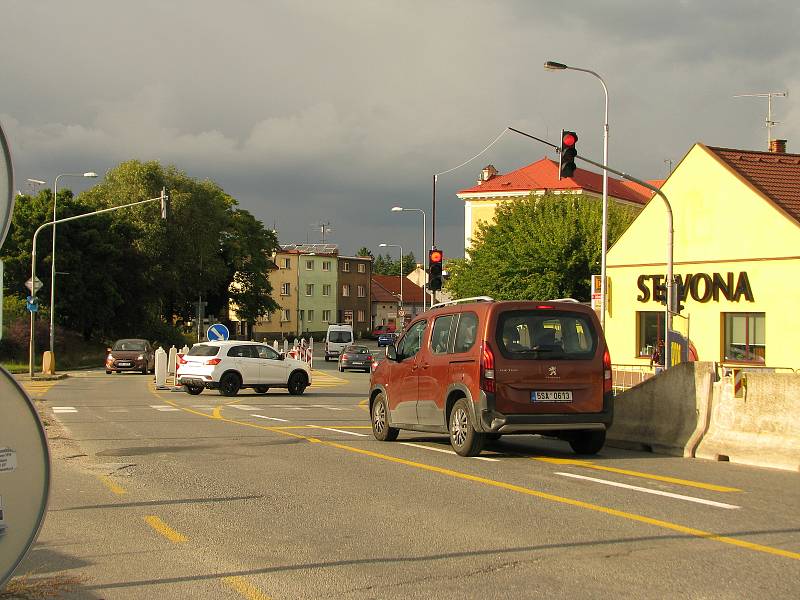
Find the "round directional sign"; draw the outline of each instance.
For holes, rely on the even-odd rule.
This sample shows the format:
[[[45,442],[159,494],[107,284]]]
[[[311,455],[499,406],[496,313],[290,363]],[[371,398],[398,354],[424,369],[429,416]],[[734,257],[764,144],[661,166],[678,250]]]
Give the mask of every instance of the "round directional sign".
[[[45,433],[35,408],[24,390],[4,368],[0,367],[0,397],[2,401],[2,417],[0,421],[0,590],[11,576],[35,540],[44,519],[50,486],[50,459]]]
[[[217,324],[213,325],[209,327],[206,334],[206,338],[210,341],[224,341],[229,339],[230,333],[227,327],[223,324]]]
[[[13,170],[11,160],[10,150],[1,126],[0,127],[0,248],[2,246],[11,223],[15,198],[13,192]]]

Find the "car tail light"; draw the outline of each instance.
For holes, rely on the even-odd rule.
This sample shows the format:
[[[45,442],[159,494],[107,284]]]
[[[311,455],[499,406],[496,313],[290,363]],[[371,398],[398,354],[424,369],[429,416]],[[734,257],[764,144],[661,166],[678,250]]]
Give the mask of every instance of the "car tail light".
[[[187,362],[183,357],[183,355],[178,354],[177,356],[177,360],[178,364],[187,364]]]
[[[374,360],[373,356],[369,355],[366,358],[366,359],[368,362],[372,362]]]
[[[603,357],[603,368],[604,372],[603,389],[604,393],[611,392],[612,390],[612,370],[611,363],[610,354],[608,349],[605,349]]]
[[[553,309],[554,307],[550,305],[538,305],[537,304],[536,309]]]
[[[205,364],[208,365],[218,365],[221,361],[221,359],[219,358],[214,358],[207,360]]]
[[[494,393],[495,391],[495,364],[494,353],[486,340],[484,340],[481,347],[480,372],[481,370],[481,389],[487,392]]]
[[[349,359],[349,355],[345,354],[342,354],[341,356],[342,360],[346,360]]]

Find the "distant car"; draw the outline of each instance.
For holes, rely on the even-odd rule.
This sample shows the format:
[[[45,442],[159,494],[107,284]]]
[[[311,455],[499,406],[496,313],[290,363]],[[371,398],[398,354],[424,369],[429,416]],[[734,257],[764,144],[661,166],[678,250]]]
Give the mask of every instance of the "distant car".
[[[150,342],[144,339],[119,339],[108,349],[105,364],[106,374],[111,374],[112,372],[131,371],[139,371],[143,374],[154,371],[155,366],[154,355],[154,350]]]
[[[390,346],[395,344],[396,334],[393,332],[389,333],[383,333],[378,336],[377,342],[379,347]]]
[[[344,348],[343,352],[340,354],[338,362],[338,370],[342,372],[349,369],[363,370],[365,372],[370,372],[374,361],[374,358],[370,350],[365,346],[351,345]]]
[[[390,324],[386,325],[379,325],[374,328],[371,333],[371,338],[376,339],[382,334],[387,333],[391,333],[395,332],[396,328],[395,324]]]
[[[254,342],[228,340],[207,342],[195,344],[178,362],[178,382],[186,387],[187,394],[199,395],[205,388],[218,389],[221,394],[227,396],[235,396],[241,388],[252,388],[259,394],[265,393],[271,388],[287,388],[291,395],[301,395],[311,383],[311,369],[306,362],[285,357],[266,344]]]

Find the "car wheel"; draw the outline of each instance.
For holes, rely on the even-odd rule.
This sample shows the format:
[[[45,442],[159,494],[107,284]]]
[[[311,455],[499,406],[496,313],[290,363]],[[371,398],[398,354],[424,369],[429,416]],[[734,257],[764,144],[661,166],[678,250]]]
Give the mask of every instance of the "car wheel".
[[[606,430],[592,430],[590,431],[582,431],[574,433],[568,440],[571,447],[576,454],[591,455],[597,454],[604,446],[606,438]]]
[[[462,456],[468,457],[478,455],[481,451],[485,442],[485,435],[475,430],[471,422],[469,402],[466,398],[461,398],[455,404],[450,414],[449,427],[451,444],[456,453]]]
[[[288,390],[291,395],[302,395],[308,384],[305,374],[300,372],[294,372],[290,377],[288,381]]]
[[[110,370],[106,370],[106,374],[112,374],[112,371]]]
[[[229,396],[236,396],[241,386],[241,379],[236,373],[227,373],[220,379],[219,386],[219,390],[222,395]]]
[[[187,385],[184,387],[186,388],[186,392],[190,394],[191,395],[199,395],[203,391],[203,387],[199,386],[195,386]]]
[[[376,398],[372,405],[371,412],[371,421],[373,434],[376,439],[380,441],[393,441],[397,439],[399,432],[398,428],[389,427],[388,420],[388,408],[385,395],[381,393]]]
[[[268,386],[259,385],[254,387],[255,392],[259,394],[264,394],[268,392],[269,388]]]
[[[146,361],[143,365],[141,372],[142,374],[147,375],[149,370],[147,362]]]

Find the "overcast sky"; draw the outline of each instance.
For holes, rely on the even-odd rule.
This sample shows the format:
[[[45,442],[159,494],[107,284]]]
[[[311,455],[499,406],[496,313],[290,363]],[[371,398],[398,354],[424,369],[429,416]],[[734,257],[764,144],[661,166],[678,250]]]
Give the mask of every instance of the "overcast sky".
[[[765,151],[767,99],[731,97],[736,94],[789,90],[788,97],[773,100],[774,137],[788,140],[788,152],[800,152],[800,4],[795,0],[741,0],[471,1],[135,0],[1,0],[0,118],[12,148],[17,188],[28,193],[27,177],[51,181],[61,172],[105,171],[132,158],[176,165],[193,177],[213,179],[270,228],[276,224],[280,241],[320,241],[319,222],[332,223],[327,239],[347,254],[384,242],[422,253],[420,213],[390,214],[393,205],[425,209],[430,226],[432,174],[450,169],[479,152],[509,125],[557,142],[561,127],[579,132],[579,153],[602,159],[603,89],[593,76],[578,72],[545,72],[541,65],[549,59],[596,71],[605,79],[610,94],[610,165],[645,179],[665,177],[668,159],[677,163],[694,143]],[[447,256],[463,256],[464,210],[454,192],[474,184],[481,166],[492,163],[504,174],[548,155],[546,147],[509,133],[485,154],[461,169],[440,177],[437,189],[437,242]],[[60,182],[80,192],[88,181],[62,178]]]

